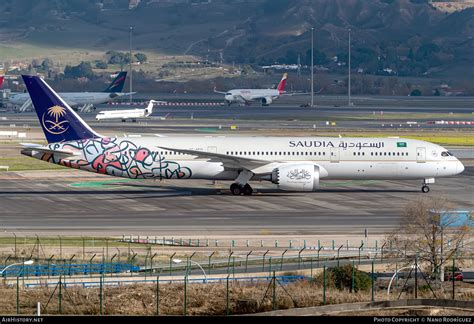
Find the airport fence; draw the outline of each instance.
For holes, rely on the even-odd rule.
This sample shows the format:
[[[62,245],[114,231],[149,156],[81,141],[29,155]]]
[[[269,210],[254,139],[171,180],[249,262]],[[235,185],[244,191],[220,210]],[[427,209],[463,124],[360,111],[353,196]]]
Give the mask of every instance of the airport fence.
[[[313,276],[290,274],[277,275],[277,270],[263,276],[247,275],[234,278],[232,274],[208,276],[192,276],[189,271],[173,278],[164,278],[160,275],[144,277],[134,280],[127,277],[108,277],[104,274],[90,278],[79,278],[60,275],[50,280],[29,280],[21,276],[5,278],[1,291],[4,301],[0,306],[0,313],[6,314],[96,314],[163,315],[229,315],[291,308],[366,301],[381,301],[405,298],[435,298],[465,300],[474,300],[474,295],[464,292],[458,281],[449,281],[439,285],[420,268],[411,269],[399,266],[390,268],[391,272],[380,273],[375,271],[375,263],[373,259],[364,271],[357,264],[357,260],[353,259],[344,269],[342,280],[337,280],[339,266],[324,262],[321,271]],[[453,259],[453,268],[457,265]]]
[[[205,269],[209,274],[250,273],[270,273],[274,271],[291,271],[320,269],[326,261],[334,265],[346,264],[350,260],[356,260],[357,264],[399,262],[396,258],[390,242],[378,243],[363,240],[356,244],[334,240],[315,240],[311,241],[301,240],[295,244],[290,240],[284,245],[277,241],[255,240],[253,245],[249,240],[230,240],[224,244],[216,239],[212,246],[209,240],[183,239],[131,236],[124,236],[118,238],[74,237],[30,237],[26,236],[0,237],[0,269],[3,277],[19,276],[34,277],[66,275],[70,276],[102,274],[109,275],[119,275],[125,273],[131,276],[142,275],[176,275],[186,270],[197,272]],[[407,246],[403,257],[413,256],[415,252]],[[30,259],[35,263],[31,265],[23,264]]]

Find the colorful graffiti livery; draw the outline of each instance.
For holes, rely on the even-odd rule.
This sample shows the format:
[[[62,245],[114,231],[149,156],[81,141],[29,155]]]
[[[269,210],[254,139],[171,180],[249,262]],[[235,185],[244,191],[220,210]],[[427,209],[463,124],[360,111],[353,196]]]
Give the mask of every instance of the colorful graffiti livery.
[[[45,161],[73,168],[109,175],[129,178],[142,179],[164,178],[169,179],[173,178],[177,179],[190,178],[192,174],[191,168],[186,167],[182,167],[179,163],[167,160],[158,152],[153,152],[144,147],[139,147],[134,143],[128,140],[119,140],[116,138],[100,138],[75,141],[64,143],[54,143],[47,146],[52,150],[60,150],[73,152],[75,155],[69,158],[63,158],[50,154],[43,154],[41,159]]]
[[[22,154],[68,167],[114,176],[136,179],[154,179],[158,178],[220,180],[234,181],[229,188],[233,195],[250,195],[254,192],[249,181],[270,181],[281,190],[306,192],[319,190],[321,180],[423,180],[421,190],[424,194],[430,191],[428,184],[435,184],[435,178],[458,175],[464,171],[464,165],[444,148],[438,145],[418,140],[394,138],[350,138],[312,137],[210,136],[140,136],[117,138],[109,138],[96,132],[61,98],[39,77],[22,75],[23,79],[28,90],[49,146],[31,143],[23,143]]]

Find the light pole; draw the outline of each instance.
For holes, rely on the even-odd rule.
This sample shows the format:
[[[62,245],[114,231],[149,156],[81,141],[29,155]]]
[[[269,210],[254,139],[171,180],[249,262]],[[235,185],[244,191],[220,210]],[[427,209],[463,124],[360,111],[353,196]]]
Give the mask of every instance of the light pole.
[[[130,60],[129,64],[130,76],[129,78],[130,82],[130,97],[129,95],[130,101],[130,106],[132,103],[132,94],[133,90],[132,85],[133,78],[132,67],[132,60],[133,62],[132,55],[132,37],[133,29],[134,27],[130,25],[129,27],[130,35],[130,48],[129,46]]]
[[[191,262],[197,265],[202,271],[204,275],[205,279],[205,283],[207,283],[207,276],[204,270],[201,265],[197,262],[193,260],[188,260]],[[180,259],[172,259],[173,262],[177,264],[181,263],[184,261]]]
[[[348,51],[348,106],[350,107],[352,106],[351,99],[351,29],[349,28],[348,32],[349,32]]]
[[[389,296],[391,285],[393,281],[393,280],[399,272],[403,269],[415,269],[416,266],[414,265],[409,266],[403,267],[397,270],[392,277],[389,283],[387,291],[387,296]]]
[[[314,35],[314,27],[312,27],[311,30],[311,107],[315,106],[314,105]]]
[[[30,265],[34,263],[34,260],[29,260],[19,263],[14,263],[5,267],[1,272],[0,270],[0,276],[2,276],[4,272],[4,271],[13,266],[18,265]]]

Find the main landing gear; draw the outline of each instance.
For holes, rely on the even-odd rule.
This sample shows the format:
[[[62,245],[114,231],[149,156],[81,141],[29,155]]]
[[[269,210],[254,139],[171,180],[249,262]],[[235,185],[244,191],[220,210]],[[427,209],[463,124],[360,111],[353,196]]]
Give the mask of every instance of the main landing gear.
[[[424,193],[428,193],[430,190],[429,186],[425,185],[423,185],[421,189],[422,192]]]
[[[234,183],[230,186],[230,190],[233,195],[252,195],[253,191],[252,187],[248,184],[248,181],[252,178],[253,174],[253,173],[247,170],[242,170],[239,174],[237,178],[235,183]]]
[[[233,183],[230,187],[230,190],[233,195],[242,195],[240,194],[247,195],[252,195],[253,191],[252,187],[248,184],[246,184],[243,186],[242,186],[237,183]]]

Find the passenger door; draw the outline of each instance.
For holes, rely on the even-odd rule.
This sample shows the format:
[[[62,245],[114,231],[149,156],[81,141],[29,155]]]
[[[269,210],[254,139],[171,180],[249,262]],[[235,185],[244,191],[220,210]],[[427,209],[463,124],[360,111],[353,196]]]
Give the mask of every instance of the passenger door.
[[[420,163],[425,163],[426,161],[426,148],[422,147],[418,147],[416,150],[417,158],[417,162]]]
[[[340,148],[331,148],[330,151],[330,161],[333,162],[339,162],[340,160]]]

